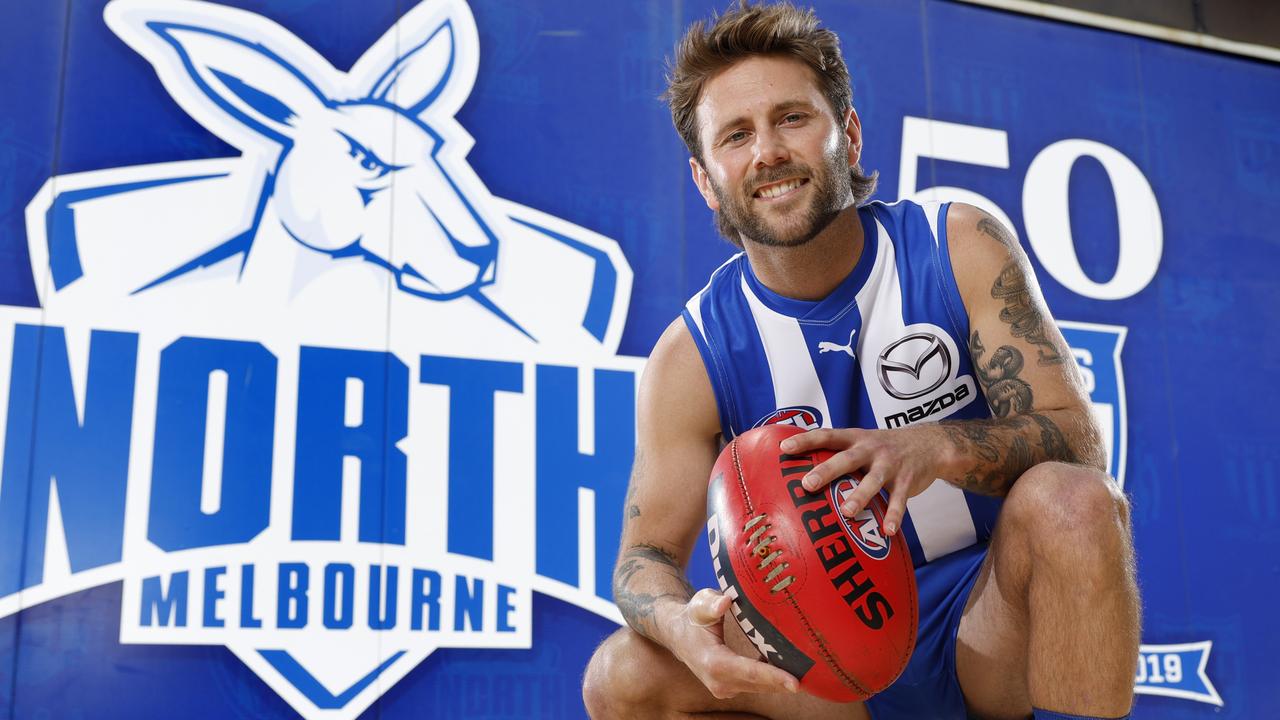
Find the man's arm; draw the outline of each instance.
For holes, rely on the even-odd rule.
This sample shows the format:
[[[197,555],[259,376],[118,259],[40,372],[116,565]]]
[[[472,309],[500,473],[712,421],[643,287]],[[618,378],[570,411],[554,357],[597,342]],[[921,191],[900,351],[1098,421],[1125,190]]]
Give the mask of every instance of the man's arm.
[[[969,346],[975,373],[993,413],[990,419],[945,421],[895,430],[819,430],[789,439],[782,448],[790,453],[821,447],[839,451],[832,459],[815,468],[805,480],[806,488],[816,489],[847,473],[864,472],[864,479],[841,508],[852,516],[884,486],[889,490],[890,502],[885,521],[886,533],[895,534],[905,513],[906,499],[922,492],[937,478],[976,493],[1004,496],[1022,473],[1042,461],[1066,461],[1105,469],[1104,452],[1081,380],[1069,350],[1043,301],[1028,259],[1012,235],[990,215],[974,207],[955,202],[949,209],[946,228],[953,269],[970,321]]]
[[[676,525],[686,508],[664,508],[673,500],[688,499],[686,494],[670,493],[660,500],[646,500],[643,511],[637,495],[638,487],[644,485],[649,472],[644,451],[638,446],[630,486],[625,504],[624,531],[613,579],[614,600],[627,623],[638,633],[665,646],[667,639],[663,632],[670,617],[679,613],[696,592],[684,573],[692,542],[660,540],[665,535],[659,525]],[[656,523],[640,520],[645,514],[658,519]]]
[[[631,479],[624,505],[623,531],[613,585],[614,599],[627,622],[637,632],[665,646],[665,628],[694,594],[684,571],[704,518],[706,483],[717,453],[718,421],[714,396],[687,328],[679,318],[665,331],[651,354],[641,380],[637,406],[637,448]]]
[[[1045,304],[1029,261],[1013,235],[990,215],[974,207],[956,203],[948,210],[948,244],[957,281],[970,319],[969,348],[975,373],[994,415],[990,420],[946,421],[938,424],[956,453],[949,473],[939,476],[964,489],[981,494],[1004,495],[1023,472],[1039,462],[1056,460],[1084,464],[1106,471],[1105,454],[1074,359]]]
[[[724,645],[722,623],[731,599],[708,588],[695,593],[684,573],[695,542],[704,525],[707,483],[719,450],[719,420],[713,391],[694,342],[682,320],[678,319],[665,331],[651,354],[640,385],[637,409],[637,444],[636,459],[624,509],[623,533],[613,582],[614,600],[631,629],[664,647],[689,667],[715,697],[727,698],[742,692],[795,691],[799,684],[790,674],[761,661],[742,657]]]

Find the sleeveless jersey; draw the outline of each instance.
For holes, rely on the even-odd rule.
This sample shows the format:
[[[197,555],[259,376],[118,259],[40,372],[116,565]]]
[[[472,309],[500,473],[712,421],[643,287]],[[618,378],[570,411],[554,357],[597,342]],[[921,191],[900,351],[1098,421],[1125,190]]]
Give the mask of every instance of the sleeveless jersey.
[[[858,209],[864,235],[864,249],[852,273],[822,301],[789,299],[768,289],[756,278],[744,253],[735,255],[713,273],[708,284],[688,302],[682,314],[700,352],[713,387],[725,440],[762,424],[784,422],[806,427],[902,428],[943,419],[989,418],[988,405],[974,379],[968,349],[969,323],[952,271],[945,232],[948,204],[900,202],[890,205],[875,201]],[[946,554],[989,539],[1001,505],[1000,499],[968,493],[940,479],[910,501],[902,530],[917,569]]]

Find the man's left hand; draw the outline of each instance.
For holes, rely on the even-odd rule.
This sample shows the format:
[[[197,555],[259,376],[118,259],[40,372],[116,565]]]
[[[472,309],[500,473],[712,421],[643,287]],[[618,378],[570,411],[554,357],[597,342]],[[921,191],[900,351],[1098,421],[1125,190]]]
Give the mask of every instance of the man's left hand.
[[[936,428],[925,427],[898,430],[819,429],[793,436],[781,442],[781,450],[790,453],[808,452],[817,449],[827,449],[834,452],[833,456],[817,466],[803,478],[803,486],[812,493],[846,474],[859,479],[856,489],[846,497],[840,507],[841,514],[851,517],[865,507],[882,488],[888,492],[889,500],[883,526],[885,533],[891,537],[898,532],[906,510],[907,500],[927,489],[943,472],[945,454],[950,445]]]

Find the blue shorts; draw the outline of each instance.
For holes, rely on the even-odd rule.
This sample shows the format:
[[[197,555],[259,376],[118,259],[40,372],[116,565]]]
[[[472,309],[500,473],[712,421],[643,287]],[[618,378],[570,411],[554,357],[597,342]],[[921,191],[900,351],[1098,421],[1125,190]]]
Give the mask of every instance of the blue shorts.
[[[926,565],[916,573],[919,600],[920,620],[916,647],[902,675],[888,688],[865,702],[873,720],[964,720],[968,717],[956,672],[955,654],[957,633],[965,605],[987,554],[987,543],[981,543],[955,552]]]

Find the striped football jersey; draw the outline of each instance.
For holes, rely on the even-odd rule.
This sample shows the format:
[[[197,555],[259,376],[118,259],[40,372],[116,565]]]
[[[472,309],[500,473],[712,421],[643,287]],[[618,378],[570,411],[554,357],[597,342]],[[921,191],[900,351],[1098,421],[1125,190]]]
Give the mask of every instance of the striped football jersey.
[[[759,425],[783,422],[810,429],[819,427],[898,428],[940,420],[990,417],[987,403],[975,381],[968,349],[969,323],[952,270],[946,239],[947,204],[900,202],[889,205],[876,201],[858,209],[865,237],[863,251],[851,274],[823,300],[805,301],[774,294],[756,278],[744,253],[737,254],[715,271],[707,285],[689,301],[682,315],[697,345],[713,387],[725,440]],[[940,480],[909,501],[903,531],[917,568],[949,553],[989,539],[1000,508],[1000,499],[965,492]]]

